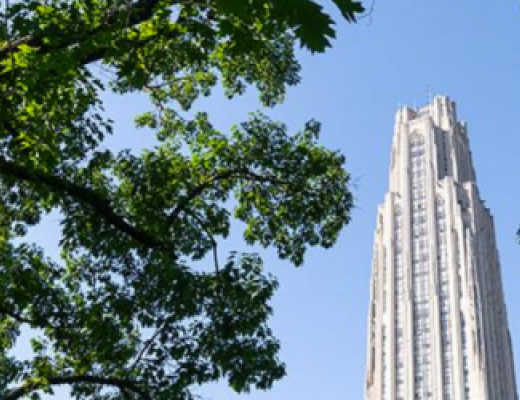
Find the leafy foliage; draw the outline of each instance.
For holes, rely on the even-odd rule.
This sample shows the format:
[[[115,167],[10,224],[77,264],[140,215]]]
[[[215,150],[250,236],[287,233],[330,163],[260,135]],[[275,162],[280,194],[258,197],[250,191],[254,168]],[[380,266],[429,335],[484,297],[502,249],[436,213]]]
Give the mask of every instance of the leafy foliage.
[[[313,52],[324,52],[334,35],[334,21],[312,0],[26,0],[4,5],[0,20],[0,279],[0,397],[4,399],[37,398],[41,391],[51,393],[55,386],[68,385],[77,399],[192,399],[194,386],[225,378],[237,392],[268,388],[286,373],[278,356],[279,344],[266,323],[272,312],[269,301],[277,287],[276,279],[265,272],[259,255],[231,253],[220,268],[217,244],[228,236],[232,219],[243,221],[245,242],[277,249],[279,257],[302,265],[307,246],[331,247],[349,218],[352,201],[342,155],[318,145],[319,123],[311,120],[297,135],[288,134],[286,126],[257,112],[225,134],[217,130],[206,113],[191,111],[196,99],[209,95],[218,83],[231,99],[255,85],[265,107],[281,103],[287,86],[299,83],[299,67],[294,54],[296,43]],[[99,96],[107,89],[117,93],[144,92],[150,96],[150,110],[136,117],[136,126],[156,132],[157,145],[138,154],[127,149],[118,153],[103,148],[105,138],[115,133]],[[52,260],[41,246],[28,240],[27,232],[52,211],[60,216],[60,259]],[[21,361],[13,355],[23,326],[32,329],[33,358]],[[363,7],[352,0],[333,0],[346,20],[353,22]],[[214,260],[214,272],[203,269],[198,261],[206,257]],[[101,80],[96,71],[102,68],[109,76]]]

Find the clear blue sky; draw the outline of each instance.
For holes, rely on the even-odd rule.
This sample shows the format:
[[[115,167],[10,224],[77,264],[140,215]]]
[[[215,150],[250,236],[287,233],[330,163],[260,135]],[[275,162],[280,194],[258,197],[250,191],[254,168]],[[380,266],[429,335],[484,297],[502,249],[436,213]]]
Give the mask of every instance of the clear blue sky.
[[[333,250],[310,250],[304,267],[297,269],[277,260],[272,252],[262,252],[270,270],[280,278],[281,287],[274,301],[275,312],[272,325],[283,346],[281,355],[288,365],[288,376],[268,392],[256,392],[240,397],[249,400],[317,400],[362,400],[364,382],[366,327],[372,244],[376,210],[387,188],[389,156],[394,114],[399,104],[420,105],[428,102],[428,93],[448,95],[458,102],[460,117],[468,121],[471,142],[481,193],[495,216],[517,371],[520,371],[520,246],[515,241],[515,233],[520,223],[520,180],[516,177],[520,156],[520,7],[518,0],[485,1],[481,0],[380,0],[375,2],[372,14],[354,26],[340,23],[338,39],[328,54],[317,56],[302,53],[303,81],[299,87],[290,90],[285,104],[270,113],[297,130],[307,119],[316,118],[323,123],[322,143],[328,147],[339,149],[346,154],[357,204],[352,221]],[[141,100],[123,102],[111,97],[107,109],[115,114],[120,128],[125,130],[124,140],[112,144],[140,147],[151,143],[144,132],[134,132],[129,123],[134,112],[145,107]],[[229,105],[219,96],[203,103],[220,127],[225,127],[244,118],[247,112],[259,108],[254,95],[249,95]],[[205,399],[239,399],[221,384],[199,390]],[[228,249],[246,249],[238,239],[232,239]]]

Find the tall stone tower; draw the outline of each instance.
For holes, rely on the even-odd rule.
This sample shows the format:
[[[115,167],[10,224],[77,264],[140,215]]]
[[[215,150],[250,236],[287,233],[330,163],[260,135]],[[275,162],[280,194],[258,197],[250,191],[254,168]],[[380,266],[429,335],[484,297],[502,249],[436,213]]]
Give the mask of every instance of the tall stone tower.
[[[466,124],[457,120],[455,104],[446,97],[435,97],[430,105],[417,109],[403,108],[397,111],[390,166],[390,188],[378,210],[373,256],[371,296],[368,327],[368,356],[366,380],[366,400],[517,400],[512,348],[503,293],[499,259],[496,245],[493,218],[479,195],[469,144]]]

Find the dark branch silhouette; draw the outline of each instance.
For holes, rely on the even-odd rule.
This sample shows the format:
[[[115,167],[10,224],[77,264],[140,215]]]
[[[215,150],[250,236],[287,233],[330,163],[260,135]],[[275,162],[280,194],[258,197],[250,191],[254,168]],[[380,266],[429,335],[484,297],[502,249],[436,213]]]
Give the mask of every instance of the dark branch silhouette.
[[[35,324],[35,321],[33,321],[24,317],[20,314],[7,309],[3,306],[0,303],[0,315],[3,314],[15,320],[20,323],[23,323],[33,325]]]
[[[30,182],[36,185],[44,185],[50,188],[54,191],[61,192],[71,197],[75,200],[88,206],[107,221],[108,223],[138,242],[153,248],[165,248],[164,243],[149,235],[149,234],[138,229],[126,221],[124,217],[116,213],[110,205],[110,201],[104,198],[93,190],[73,183],[66,180],[64,178],[21,166],[0,156],[0,174],[11,176],[21,180]]]
[[[210,188],[216,183],[222,180],[234,178],[260,182],[266,182],[274,184],[278,184],[289,185],[291,182],[283,181],[273,176],[261,175],[245,169],[236,169],[234,170],[230,170],[216,175],[192,189],[183,199],[181,199],[176,207],[168,217],[168,224],[174,223],[177,218],[188,206],[194,199],[202,195],[206,190]]]
[[[89,375],[78,375],[80,376],[57,377],[48,377],[46,379],[51,386],[58,385],[68,385],[78,383],[84,383],[100,385],[106,385],[118,387],[121,390],[131,391],[139,396],[143,400],[152,400],[152,396],[139,386],[139,383],[134,381],[116,378],[106,378]],[[17,400],[30,393],[31,392],[40,388],[38,384],[26,384],[10,391],[2,400]]]
[[[160,2],[160,0],[140,0],[107,10],[103,18],[103,23],[95,27],[82,32],[78,32],[78,27],[72,26],[63,31],[59,37],[63,39],[58,42],[46,43],[44,40],[48,35],[45,30],[36,35],[29,35],[16,40],[11,41],[0,48],[0,60],[8,57],[11,52],[18,50],[20,46],[25,45],[38,49],[39,54],[44,54],[56,50],[62,49],[79,44],[97,34],[115,27],[123,21],[126,27],[135,26],[149,19],[153,16],[155,8]],[[179,1],[171,0],[171,6],[180,3]]]

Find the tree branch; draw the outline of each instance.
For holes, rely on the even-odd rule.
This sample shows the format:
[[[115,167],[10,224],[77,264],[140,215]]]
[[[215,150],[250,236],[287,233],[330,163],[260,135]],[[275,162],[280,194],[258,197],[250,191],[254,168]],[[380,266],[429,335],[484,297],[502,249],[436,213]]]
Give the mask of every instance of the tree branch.
[[[207,229],[206,225],[200,216],[195,212],[188,214],[190,215],[195,219],[200,226],[203,231],[207,234],[210,239],[212,245],[215,270],[216,274],[220,273],[219,272],[218,251],[217,247],[217,243],[212,233]]]
[[[45,43],[46,32],[44,31],[37,35],[29,35],[13,41],[0,47],[0,61],[8,57],[10,52],[18,50],[21,45],[26,45],[34,48],[38,48],[41,55],[52,51],[66,48],[79,43],[101,32],[114,27],[124,19],[127,28],[141,23],[149,19],[153,16],[155,7],[163,0],[136,0],[138,1],[107,10],[102,18],[104,22],[97,26],[84,32],[77,33],[77,26],[70,26],[58,35],[54,35],[63,39],[56,43]],[[172,0],[170,2],[172,6],[178,3],[178,1]]]
[[[172,6],[183,4],[194,3],[196,0],[137,0],[137,1],[112,8],[106,11],[101,24],[81,32],[75,24],[71,24],[68,28],[62,30],[58,35],[54,31],[52,36],[60,39],[51,43],[45,41],[47,32],[43,31],[36,34],[23,37],[5,44],[0,44],[0,61],[4,60],[18,50],[20,46],[26,45],[38,50],[36,54],[43,55],[55,51],[75,47],[77,51],[77,66],[84,66],[103,59],[111,51],[111,46],[98,46],[86,49],[82,45],[88,40],[99,34],[115,28],[121,23],[121,29],[132,28],[152,18],[159,3],[167,1],[167,5]],[[154,35],[137,43],[137,45],[142,46],[154,40],[156,36]],[[4,78],[7,73],[0,71],[0,78]],[[14,74],[14,68],[10,71]]]
[[[6,309],[1,305],[0,306],[0,314],[4,314],[20,323],[24,323],[32,325],[36,324],[34,323],[36,322],[26,318],[19,314],[12,311],[10,311]]]
[[[58,176],[47,174],[41,171],[31,170],[21,166],[0,156],[0,174],[9,175],[18,179],[38,185],[45,185],[54,191],[61,192],[90,207],[110,224],[133,239],[152,248],[165,248],[164,243],[151,236],[147,233],[138,229],[134,226],[125,221],[124,217],[116,213],[111,206],[109,201],[98,194],[93,190],[70,182]]]
[[[132,372],[143,359],[150,347],[160,334],[166,327],[166,321],[163,325],[158,328],[150,338],[144,342],[143,346],[129,370],[129,373]],[[213,253],[215,272],[218,275],[220,271],[219,269],[218,254],[217,243],[213,235],[207,228],[205,224],[200,217],[195,213],[189,213],[189,215],[193,217],[208,236],[211,242]]]
[[[236,172],[234,171],[227,171],[227,172],[213,176],[212,178],[196,187],[183,199],[179,203],[168,217],[168,224],[172,224],[175,220],[191,201],[202,194],[205,190],[209,188],[216,182],[220,180],[231,178]]]
[[[115,378],[106,378],[89,375],[78,375],[80,376],[56,377],[51,377],[45,378],[50,386],[59,385],[68,385],[78,383],[86,383],[90,384],[114,386],[123,391],[125,390],[130,391],[140,396],[144,400],[152,400],[151,395],[141,388],[139,387],[139,383],[131,380]],[[43,385],[35,383],[29,383],[10,391],[2,400],[17,400],[33,391],[40,389]]]
[[[271,176],[263,176],[245,169],[237,169],[235,170],[231,170],[214,176],[197,186],[180,201],[176,207],[168,217],[167,222],[168,224],[172,224],[182,212],[186,209],[190,202],[199,196],[217,182],[225,179],[236,178],[262,182],[267,182],[275,184],[290,184],[290,182],[279,180],[278,178]]]

